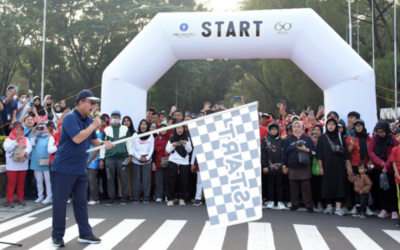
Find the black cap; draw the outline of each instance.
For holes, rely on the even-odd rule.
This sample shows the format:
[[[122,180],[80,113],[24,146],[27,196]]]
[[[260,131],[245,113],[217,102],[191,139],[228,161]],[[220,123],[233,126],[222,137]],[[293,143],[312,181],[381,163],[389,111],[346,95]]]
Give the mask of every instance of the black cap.
[[[50,126],[55,127],[55,125],[53,121],[49,120],[46,125],[48,128]]]
[[[96,102],[100,102],[100,98],[94,97],[94,94],[89,90],[84,90],[80,91],[76,98],[76,101],[83,99],[88,99]]]
[[[357,119],[354,123],[355,126],[356,123],[360,123],[364,126],[365,126],[365,122],[361,119]]]
[[[295,113],[295,111],[296,110],[292,109],[291,108],[290,113]]]

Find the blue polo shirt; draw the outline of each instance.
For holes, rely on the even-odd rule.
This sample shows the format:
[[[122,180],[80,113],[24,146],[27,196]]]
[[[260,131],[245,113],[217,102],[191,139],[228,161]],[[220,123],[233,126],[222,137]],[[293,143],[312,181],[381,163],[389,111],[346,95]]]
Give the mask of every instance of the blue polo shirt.
[[[77,145],[72,139],[82,131],[91,125],[93,120],[89,115],[85,118],[75,109],[63,118],[62,130],[59,144],[57,152],[51,166],[52,171],[64,174],[73,175],[80,175],[88,173],[86,168],[88,155],[86,152],[90,147],[92,140],[97,138],[96,130],[84,141]]]
[[[7,104],[4,104],[4,100],[8,97],[3,95],[2,100],[4,108],[3,109],[0,113],[1,113],[2,121],[3,119],[4,124],[10,123],[12,118],[12,115],[14,110],[18,110],[18,105],[16,101],[14,100],[9,100],[11,101]],[[7,119],[8,114],[10,114],[10,120]]]

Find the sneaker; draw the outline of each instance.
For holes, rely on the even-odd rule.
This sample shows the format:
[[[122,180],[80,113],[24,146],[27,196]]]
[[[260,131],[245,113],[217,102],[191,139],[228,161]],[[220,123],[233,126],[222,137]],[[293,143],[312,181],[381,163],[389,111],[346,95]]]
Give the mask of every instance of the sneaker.
[[[162,199],[161,198],[157,198],[156,201],[156,203],[161,203],[162,201]]]
[[[318,211],[320,212],[324,210],[323,209],[322,203],[318,203],[317,210]]]
[[[64,242],[62,238],[52,238],[52,243],[54,247],[62,247],[64,246]]]
[[[358,217],[362,214],[358,211],[355,212],[355,214],[354,212],[352,216],[354,217]]]
[[[149,204],[150,202],[149,203],[149,198],[144,198],[143,201],[144,204]]]
[[[72,201],[72,198],[69,198],[67,202],[69,205]]]
[[[40,197],[34,201],[36,202],[34,203],[41,203],[44,199],[44,197]]]
[[[381,211],[378,216],[380,218],[385,218],[389,217],[388,213],[384,210],[381,210]]]
[[[99,201],[94,201],[92,200],[88,202],[88,205],[95,205],[99,204]]]
[[[106,204],[106,206],[111,206],[117,203],[115,201],[114,199],[110,199]]]
[[[391,219],[396,220],[400,219],[399,218],[399,214],[396,212],[392,212],[392,216]]]
[[[328,206],[324,211],[325,214],[333,214],[333,210],[332,207]]]
[[[274,202],[273,201],[269,201],[267,205],[268,210],[269,209],[273,209],[274,207]]]
[[[336,208],[335,214],[339,215],[340,216],[344,216],[346,213],[344,209],[340,207],[338,208]]]
[[[174,202],[172,201],[168,201],[167,204],[167,206],[174,206]]]
[[[46,198],[43,202],[42,200],[42,204],[48,204],[52,203],[52,198]]]
[[[314,209],[312,207],[308,207],[310,208],[307,208],[307,212],[310,213],[314,213]]]
[[[197,201],[195,199],[191,199],[191,203],[195,203]]]
[[[133,204],[139,204],[139,199],[134,199],[133,202]]]
[[[183,199],[179,199],[179,205],[181,206],[185,206],[186,205],[184,200]]]
[[[193,205],[195,206],[199,206],[203,204],[201,200],[196,200],[194,204]]]
[[[287,209],[285,205],[284,206],[283,202],[278,202],[277,209],[280,210],[286,210]]]
[[[18,201],[18,204],[21,206],[26,206],[26,205],[25,201]]]
[[[395,226],[400,228],[400,221],[398,221],[398,222]]]
[[[366,213],[365,212],[361,212],[359,216],[358,217],[363,219],[367,218]],[[353,214],[353,216],[354,216],[354,215]]]
[[[101,242],[101,239],[97,238],[95,237],[97,236],[91,235],[89,236],[83,236],[85,237],[80,236],[78,239],[78,242],[88,244],[97,244]]]
[[[14,203],[12,202],[9,203],[8,204],[7,202],[6,207],[13,208],[14,208]]]
[[[294,205],[293,204],[290,208],[290,211],[296,211],[299,207]]]
[[[352,214],[356,214],[358,212],[356,207],[355,205],[350,212]],[[359,214],[360,213],[358,213],[358,214]]]
[[[341,211],[342,210],[344,214],[350,213],[350,212],[347,207],[341,207]]]
[[[291,208],[292,206],[292,202],[287,202],[286,207]]]
[[[174,203],[178,202],[178,199],[176,197],[173,201]]]
[[[126,198],[122,198],[120,204],[121,205],[127,205],[127,199]]]
[[[262,205],[263,204],[266,206],[268,203],[268,199],[264,198],[262,201]]]
[[[366,214],[366,215],[371,216],[375,214],[369,209],[371,208],[367,207]]]
[[[129,197],[129,201],[133,201],[135,199],[133,197]]]

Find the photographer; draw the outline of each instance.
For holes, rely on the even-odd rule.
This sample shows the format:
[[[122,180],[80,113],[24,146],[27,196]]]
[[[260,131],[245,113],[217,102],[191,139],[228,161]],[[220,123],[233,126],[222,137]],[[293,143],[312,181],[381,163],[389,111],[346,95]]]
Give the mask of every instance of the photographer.
[[[166,151],[171,154],[169,158],[169,162],[166,171],[166,188],[168,201],[167,206],[173,206],[175,198],[175,187],[178,180],[179,184],[179,206],[185,206],[185,201],[187,193],[188,177],[190,169],[189,160],[189,153],[192,152],[192,148],[191,143],[189,138],[185,132],[185,126],[181,126],[174,129],[174,133],[168,142],[166,147]]]
[[[3,96],[2,99],[2,104],[3,108],[0,113],[1,115],[4,126],[4,132],[7,137],[13,128],[13,127],[12,123],[16,121],[16,116],[18,108],[17,102],[13,99],[17,99],[17,91],[14,89],[17,88],[13,85],[9,85],[7,88],[7,96]]]

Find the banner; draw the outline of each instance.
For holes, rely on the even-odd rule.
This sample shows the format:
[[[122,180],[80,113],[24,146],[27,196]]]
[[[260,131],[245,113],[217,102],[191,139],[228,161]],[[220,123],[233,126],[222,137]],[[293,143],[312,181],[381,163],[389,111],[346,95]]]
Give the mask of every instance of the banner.
[[[257,102],[236,108],[229,112],[217,113],[198,121],[195,120],[188,124],[196,155],[199,167],[211,226],[227,226],[257,220],[262,217],[261,180],[261,163],[260,144],[259,121],[258,115]]]

